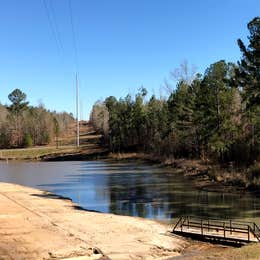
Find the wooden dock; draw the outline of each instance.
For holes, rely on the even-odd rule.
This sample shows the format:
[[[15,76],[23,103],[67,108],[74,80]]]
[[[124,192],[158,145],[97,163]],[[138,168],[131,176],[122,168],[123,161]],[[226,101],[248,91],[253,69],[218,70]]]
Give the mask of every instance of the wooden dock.
[[[253,222],[245,222],[229,220],[221,220],[200,218],[194,217],[186,216],[180,218],[175,225],[172,232],[176,234],[197,239],[207,241],[224,244],[229,244],[240,245],[252,242],[260,242],[260,230],[258,226]]]

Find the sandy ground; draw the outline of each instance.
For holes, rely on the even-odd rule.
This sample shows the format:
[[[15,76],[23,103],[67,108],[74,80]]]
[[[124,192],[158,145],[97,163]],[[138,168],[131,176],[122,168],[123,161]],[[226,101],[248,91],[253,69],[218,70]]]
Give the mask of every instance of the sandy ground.
[[[188,243],[176,236],[171,236],[168,232],[172,227],[152,221],[139,218],[92,212],[82,210],[69,200],[62,199],[50,193],[13,184],[0,183],[0,259],[81,259],[116,259],[120,260],[129,259],[168,259],[174,256],[178,256],[185,246]]]

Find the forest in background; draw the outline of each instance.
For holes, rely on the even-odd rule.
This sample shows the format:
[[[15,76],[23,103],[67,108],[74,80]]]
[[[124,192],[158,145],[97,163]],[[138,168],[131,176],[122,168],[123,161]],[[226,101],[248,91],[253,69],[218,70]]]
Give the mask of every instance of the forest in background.
[[[59,137],[64,135],[68,130],[70,125],[75,121],[72,115],[65,112],[60,113],[48,111],[42,103],[38,107],[30,106],[26,99],[26,94],[19,89],[16,89],[8,95],[11,105],[0,105],[0,148],[12,148],[29,147],[35,145],[45,145],[52,142]]]
[[[203,75],[190,73],[186,64],[182,64],[182,68],[177,71],[178,83],[166,98],[158,98],[154,95],[148,99],[146,89],[142,87],[134,97],[130,95],[119,99],[113,96],[108,97],[103,101],[97,101],[93,106],[90,120],[95,127],[103,136],[103,142],[112,152],[141,151],[167,158],[197,158],[214,161],[223,165],[231,163],[239,167],[257,164],[260,158],[260,17],[256,17],[248,23],[249,37],[249,43],[247,47],[239,38],[238,43],[242,56],[240,61],[236,64],[221,60],[210,65]],[[258,163],[259,169],[256,174],[260,174],[260,167]]]

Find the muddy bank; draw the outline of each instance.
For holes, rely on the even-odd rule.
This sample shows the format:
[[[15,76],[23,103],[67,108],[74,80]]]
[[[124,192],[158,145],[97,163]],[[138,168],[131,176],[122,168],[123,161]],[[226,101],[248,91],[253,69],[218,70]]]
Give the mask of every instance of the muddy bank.
[[[105,256],[114,259],[122,260],[127,259],[168,259],[172,257],[178,256],[187,245],[187,241],[179,237],[169,234],[171,226],[144,219],[139,218],[98,213],[85,210],[79,207],[68,199],[59,197],[47,192],[12,184],[4,183],[0,183],[0,217],[1,221],[0,232],[0,259],[63,259],[67,258],[84,259],[106,259]]]
[[[238,170],[233,168],[222,168],[218,165],[211,164],[209,161],[196,160],[182,159],[176,159],[162,158],[148,154],[142,153],[116,153],[114,154],[110,153],[107,158],[115,160],[143,160],[148,162],[161,164],[162,167],[168,167],[176,169],[179,173],[188,176],[193,180],[194,186],[201,190],[210,191],[222,192],[243,193],[247,192],[256,193],[260,193],[260,186],[252,185],[247,178],[246,169],[242,169]]]

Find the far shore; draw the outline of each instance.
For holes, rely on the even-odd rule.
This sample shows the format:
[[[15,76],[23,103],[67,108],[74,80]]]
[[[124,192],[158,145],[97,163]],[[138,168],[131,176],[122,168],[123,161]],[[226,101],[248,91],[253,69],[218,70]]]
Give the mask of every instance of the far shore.
[[[122,161],[127,160],[141,160],[153,163],[159,164],[163,167],[169,167],[182,174],[191,178],[195,187],[199,189],[207,191],[220,192],[243,193],[247,192],[254,193],[259,193],[260,187],[248,184],[245,178],[245,173],[234,168],[221,168],[220,165],[215,164],[215,165],[208,161],[204,161],[197,159],[189,159],[181,158],[177,159],[173,158],[166,158],[155,156],[151,154],[141,153],[133,153],[109,153],[107,159],[112,160],[110,159]]]
[[[61,146],[57,148],[54,146],[47,146],[16,149],[10,149],[0,150],[0,161],[8,162],[11,161],[73,161],[99,160],[97,159],[106,160],[116,160],[120,161],[133,160],[139,160],[162,165],[162,167],[171,167],[180,173],[190,177],[197,188],[207,191],[240,193],[249,192],[259,192],[259,187],[253,187],[247,184],[243,177],[243,173],[237,171],[233,169],[229,171],[199,160],[165,158],[161,158],[153,155],[140,152],[120,153],[110,153],[107,149],[100,146],[96,140],[94,143],[89,142],[88,144],[78,148],[72,145],[68,146]],[[94,136],[95,140],[98,136]]]
[[[190,177],[196,187],[199,189],[208,191],[240,193],[249,192],[259,192],[259,185],[255,186],[246,178],[245,169],[241,171],[238,170],[233,167],[222,169],[219,165],[215,165],[211,162],[199,160],[168,158],[161,157],[141,152],[131,152],[113,153],[109,152],[109,149],[101,145],[102,136],[95,132],[92,126],[88,125],[82,129],[80,137],[80,147],[75,147],[75,136],[72,135],[65,138],[60,138],[60,140],[57,147],[55,143],[49,145],[35,146],[27,148],[7,149],[0,150],[0,161],[6,161],[4,162],[15,161],[82,161],[102,159],[103,160],[118,160],[122,161],[127,160],[139,160],[159,164],[163,167],[170,167],[181,174]]]

